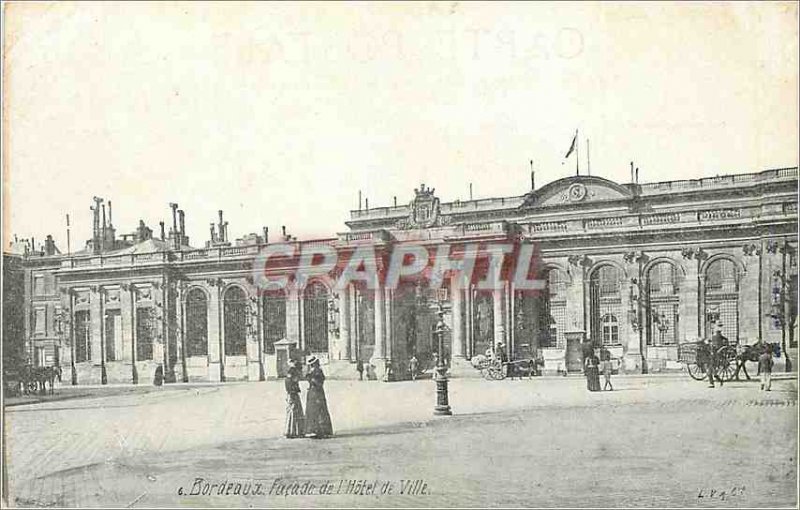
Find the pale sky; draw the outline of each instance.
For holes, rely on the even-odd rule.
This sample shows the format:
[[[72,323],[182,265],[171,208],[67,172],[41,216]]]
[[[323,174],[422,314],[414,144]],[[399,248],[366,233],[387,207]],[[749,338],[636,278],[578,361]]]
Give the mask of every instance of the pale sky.
[[[466,199],[472,181],[475,198],[521,195],[529,190],[529,159],[535,160],[537,186],[575,173],[574,157],[562,160],[577,127],[580,131],[581,171],[586,170],[586,138],[590,138],[592,174],[627,183],[631,159],[640,169],[640,181],[646,182],[748,172],[798,165],[798,8],[796,3],[594,4],[457,3],[367,4],[99,3],[5,4],[4,63],[4,247],[13,233],[41,242],[49,232],[66,252],[65,214],[71,214],[73,252],[91,236],[91,199],[96,194],[112,201],[118,234],[133,231],[141,217],[158,234],[158,220],[172,221],[168,203],[177,201],[186,212],[187,229],[194,246],[203,246],[218,209],[224,209],[232,239],[268,226],[273,237],[284,223],[299,239],[326,237],[342,231],[361,189],[372,207],[408,202],[421,182],[433,187],[442,200]]]

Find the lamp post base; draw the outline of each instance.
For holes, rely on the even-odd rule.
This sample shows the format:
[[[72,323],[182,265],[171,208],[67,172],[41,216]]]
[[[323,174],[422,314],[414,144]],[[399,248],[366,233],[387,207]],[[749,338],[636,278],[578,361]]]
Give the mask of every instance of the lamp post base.
[[[448,391],[448,379],[446,373],[446,367],[436,367],[437,404],[434,409],[434,415],[445,416],[453,415],[449,404]]]
[[[75,365],[73,363],[71,366],[71,384],[74,386],[78,384],[77,374]]]

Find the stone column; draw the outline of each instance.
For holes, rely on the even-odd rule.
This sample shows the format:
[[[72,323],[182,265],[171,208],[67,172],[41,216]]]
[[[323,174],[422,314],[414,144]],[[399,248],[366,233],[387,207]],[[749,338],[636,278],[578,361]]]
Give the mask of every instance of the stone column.
[[[221,380],[222,365],[223,361],[222,339],[223,335],[221,322],[222,310],[222,305],[220,298],[220,289],[221,283],[216,283],[209,287],[209,297],[207,314],[208,322],[208,333],[207,337],[208,347],[208,361],[209,363],[208,376],[209,381],[217,382]]]
[[[464,304],[462,287],[459,280],[454,278],[451,282],[450,290],[452,306],[452,342],[451,351],[453,359],[464,358],[464,331],[463,310]]]
[[[133,311],[132,301],[133,299],[131,292],[127,291],[127,286],[119,291],[120,313],[120,319],[122,323],[121,344],[120,349],[116,352],[118,361],[128,362],[132,360],[132,352],[133,354],[132,343],[134,338],[132,310]]]
[[[88,365],[91,369],[90,379],[86,382],[90,384],[97,384],[101,382],[101,364],[103,364],[102,357],[104,346],[102,346],[104,320],[102,306],[102,293],[99,287],[96,286],[91,289],[90,306],[90,332],[91,360]]]
[[[372,357],[369,362],[375,366],[376,375],[381,378],[385,370],[385,362],[386,358],[385,349],[385,336],[384,338],[385,329],[384,322],[385,312],[384,289],[377,285],[374,291],[374,329],[375,343]]]
[[[680,316],[679,327],[679,338],[681,342],[687,342],[696,341],[700,336],[698,330],[699,305],[698,294],[698,272],[697,263],[690,259],[683,262],[682,266],[685,271],[685,278],[679,282],[680,286],[679,295],[679,312]]]
[[[290,342],[295,342],[297,347],[300,348],[300,338],[301,334],[300,329],[300,314],[298,294],[298,289],[291,287],[287,288],[286,297],[286,337]]]
[[[348,289],[349,298],[348,311],[349,309],[350,343],[350,360],[355,361],[360,358],[359,345],[359,323],[358,294],[356,289],[351,285]]]
[[[390,360],[394,360],[393,349],[393,326],[392,315],[394,299],[393,290],[389,289],[385,289],[384,294],[385,311],[384,322],[384,353],[386,358]]]
[[[352,353],[351,347],[350,318],[350,288],[346,287],[339,292],[339,315],[340,345],[343,351],[343,358],[350,361]]]
[[[464,292],[466,312],[465,315],[465,350],[466,358],[471,360],[474,355],[473,350],[473,344],[474,316],[473,318],[474,310],[472,288],[472,286],[467,282]]]
[[[493,311],[494,333],[494,342],[495,348],[499,342],[505,342],[505,333],[506,325],[504,309],[504,304],[505,290],[502,288],[493,290]]]

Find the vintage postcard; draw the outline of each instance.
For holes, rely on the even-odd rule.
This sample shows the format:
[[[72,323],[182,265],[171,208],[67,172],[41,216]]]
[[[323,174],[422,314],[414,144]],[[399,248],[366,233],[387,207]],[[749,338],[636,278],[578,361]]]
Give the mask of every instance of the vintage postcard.
[[[104,508],[798,508],[798,2],[11,2],[3,2],[2,119],[2,496],[4,507]]]

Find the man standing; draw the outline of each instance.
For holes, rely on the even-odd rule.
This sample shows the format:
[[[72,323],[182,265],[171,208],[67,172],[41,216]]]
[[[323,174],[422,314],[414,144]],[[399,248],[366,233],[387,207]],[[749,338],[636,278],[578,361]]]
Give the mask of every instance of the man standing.
[[[357,371],[359,375],[359,380],[363,382],[363,377],[364,367],[363,362],[359,359],[357,359],[356,368]]]
[[[611,383],[611,374],[612,370],[611,355],[607,348],[603,346],[600,351],[600,363],[601,369],[605,379],[605,383],[603,389],[610,388],[611,391],[613,391],[613,387]]]
[[[413,355],[409,361],[409,368],[411,379],[414,380],[416,379],[418,366],[418,362],[417,358]]]
[[[709,386],[713,388],[714,386],[714,379],[716,376],[721,388],[723,384],[723,381],[721,377],[717,377],[716,374],[719,361],[718,351],[728,343],[728,339],[722,334],[722,323],[717,323],[715,326],[715,332],[712,336],[709,348],[709,364],[708,368],[709,378]]]
[[[765,391],[771,391],[771,373],[773,365],[772,352],[771,344],[765,344],[764,349],[758,360],[759,371],[761,383],[760,388]]]

